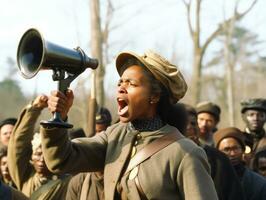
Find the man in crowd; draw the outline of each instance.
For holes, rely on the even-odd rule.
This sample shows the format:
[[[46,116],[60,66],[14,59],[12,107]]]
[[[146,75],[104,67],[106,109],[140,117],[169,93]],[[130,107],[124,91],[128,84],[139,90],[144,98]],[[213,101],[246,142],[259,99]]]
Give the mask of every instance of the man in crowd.
[[[4,147],[0,148],[0,166],[2,178],[2,182],[9,186],[16,188],[16,187],[11,178],[8,167],[7,158],[7,147]]]
[[[39,133],[34,133],[34,128],[38,118],[42,110],[47,107],[48,97],[44,95],[40,95],[30,104],[23,109],[14,128],[13,132],[10,138],[8,149],[8,161],[9,171],[12,178],[18,189],[24,193],[24,194],[32,199],[36,199],[41,200],[46,199],[53,200],[64,199],[65,197],[68,181],[69,183],[70,176],[64,175],[57,176],[49,171],[44,160],[42,152],[41,143],[41,138]]]
[[[241,107],[242,118],[245,123],[246,127],[244,132],[245,138],[246,136],[245,142],[251,149],[251,150],[255,151],[258,143],[263,137],[266,137],[266,135],[265,131],[263,127],[266,121],[266,99],[256,98],[258,99],[248,99],[244,101],[241,102],[242,109]]]
[[[265,199],[266,195],[266,179],[263,177],[252,171],[247,168],[242,160],[245,148],[244,136],[242,132],[238,129],[233,127],[222,129],[214,133],[214,137],[215,147],[227,155],[231,162],[241,182],[245,195],[245,199],[252,200],[260,200]]]
[[[66,197],[67,200],[91,200],[89,199],[98,200],[104,200],[104,185],[103,172],[95,172],[91,173],[80,173],[72,178],[69,184]],[[102,107],[100,108],[99,108],[96,114],[95,125],[95,130],[96,134],[106,130],[111,124],[112,119],[109,110],[103,107]]]
[[[3,146],[7,147],[8,145],[8,144],[12,131],[17,120],[16,118],[7,118],[0,122],[0,147]]]
[[[185,109],[188,116],[182,118],[187,118],[187,122],[186,131],[183,132],[185,136],[191,139],[205,150],[209,163],[211,167],[211,176],[213,180],[216,190],[218,196],[220,200],[244,200],[244,193],[239,180],[228,158],[222,153],[213,147],[206,145],[200,144],[199,139],[199,129],[197,121],[197,115],[196,111],[192,106],[184,104]]]
[[[200,143],[205,145],[213,146],[213,132],[217,129],[216,127],[218,123],[219,123],[221,110],[219,106],[211,102],[207,101],[206,102],[202,102],[200,103],[196,106],[197,116],[197,121],[199,128],[200,132],[199,133],[199,139]]]

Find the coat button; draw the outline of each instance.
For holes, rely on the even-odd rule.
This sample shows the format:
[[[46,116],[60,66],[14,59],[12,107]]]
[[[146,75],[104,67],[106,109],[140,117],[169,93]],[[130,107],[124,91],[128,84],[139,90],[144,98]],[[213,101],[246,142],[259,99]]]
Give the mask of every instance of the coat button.
[[[137,175],[138,173],[138,166],[134,168],[133,168],[130,173],[129,176],[129,180],[133,180]]]

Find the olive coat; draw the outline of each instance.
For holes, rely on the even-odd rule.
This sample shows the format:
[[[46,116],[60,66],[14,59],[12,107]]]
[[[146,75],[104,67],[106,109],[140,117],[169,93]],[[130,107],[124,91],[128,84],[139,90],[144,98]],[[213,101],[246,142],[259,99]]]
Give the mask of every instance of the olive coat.
[[[67,187],[68,182],[70,178],[69,176],[51,176],[44,183],[35,171],[34,167],[30,163],[31,158],[32,154],[32,147],[31,140],[33,139],[34,131],[34,127],[41,112],[41,109],[33,107],[29,104],[28,106],[23,109],[20,115],[12,133],[10,139],[8,149],[8,161],[9,171],[12,178],[17,187],[17,189],[33,200],[32,194],[36,195],[39,200],[48,199],[61,199],[65,195]],[[40,188],[46,184],[46,188],[37,194],[35,191]]]
[[[104,192],[106,200],[121,199],[121,195],[118,194],[118,185],[127,193],[126,199],[141,199],[135,184],[132,180],[128,179],[123,180],[123,172],[130,158],[132,147],[135,142],[135,136],[140,134],[142,139],[138,142],[137,147],[138,151],[153,140],[173,131],[177,132],[176,128],[169,125],[164,125],[161,129],[151,132],[140,132],[131,128],[130,123],[117,123],[108,128],[105,132],[100,133],[91,138],[83,138],[77,139],[72,143],[68,138],[66,130],[54,128],[51,129],[41,128],[44,157],[50,170],[56,173],[73,173],[91,171],[100,171],[104,170]],[[138,176],[140,184],[147,198],[152,199],[169,200],[173,199],[200,200],[214,200],[218,199],[210,174],[210,168],[204,150],[196,145],[191,141],[183,137],[183,138],[169,145],[139,165]]]

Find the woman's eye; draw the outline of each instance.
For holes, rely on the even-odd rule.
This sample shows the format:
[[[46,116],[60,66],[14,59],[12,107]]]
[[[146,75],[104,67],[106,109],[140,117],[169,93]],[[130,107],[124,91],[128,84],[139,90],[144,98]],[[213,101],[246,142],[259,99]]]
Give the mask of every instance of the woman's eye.
[[[122,81],[120,79],[117,84],[117,86],[121,86]]]
[[[133,82],[128,83],[132,86],[136,86],[137,85]]]

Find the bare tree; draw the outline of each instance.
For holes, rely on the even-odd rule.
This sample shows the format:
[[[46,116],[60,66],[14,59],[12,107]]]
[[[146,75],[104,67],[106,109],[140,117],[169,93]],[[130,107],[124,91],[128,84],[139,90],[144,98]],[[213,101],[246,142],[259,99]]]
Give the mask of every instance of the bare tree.
[[[194,15],[195,17],[195,23],[193,27],[193,21],[191,16],[192,14],[192,1],[194,0],[183,0],[183,2],[186,8],[187,12],[187,21],[191,38],[193,42],[193,64],[192,81],[191,85],[192,91],[192,104],[196,104],[200,99],[201,87],[202,67],[202,63],[206,50],[209,45],[221,32],[225,26],[225,25],[229,23],[233,20],[237,21],[241,19],[253,8],[257,1],[258,0],[254,0],[251,4],[244,12],[240,12],[238,11],[238,7],[236,7],[234,14],[230,18],[226,19],[220,23],[217,27],[207,38],[203,43],[201,40],[201,22],[200,18],[201,10],[201,6],[202,0],[195,0],[195,2],[196,6]]]
[[[228,108],[229,122],[230,126],[234,126],[235,125],[234,106],[234,91],[233,87],[234,81],[233,83],[234,72],[234,68],[237,60],[233,59],[230,53],[230,48],[232,41],[233,33],[235,25],[235,17],[233,17],[231,21],[228,23],[224,23],[225,36],[224,47],[225,70],[226,73],[225,74],[227,86],[226,88],[227,92],[227,102]]]

